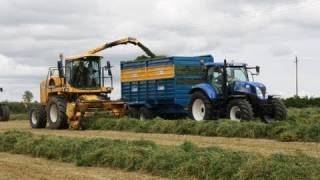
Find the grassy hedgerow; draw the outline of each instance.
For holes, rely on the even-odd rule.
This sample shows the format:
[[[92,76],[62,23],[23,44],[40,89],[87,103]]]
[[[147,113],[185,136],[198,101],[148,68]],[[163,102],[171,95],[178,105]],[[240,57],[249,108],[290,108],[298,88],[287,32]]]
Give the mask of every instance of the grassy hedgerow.
[[[289,109],[289,117],[287,121],[279,122],[275,122],[268,124],[258,121],[243,122],[239,123],[228,120],[210,121],[197,122],[189,120],[179,120],[173,121],[158,119],[150,121],[143,121],[127,118],[117,119],[105,117],[96,118],[92,119],[88,119],[88,128],[96,130],[108,130],[127,131],[149,133],[161,133],[184,134],[190,135],[213,136],[233,137],[256,138],[263,138],[276,139],[282,141],[311,141],[320,142],[320,108],[307,108],[303,109]]]
[[[201,148],[189,142],[186,142],[179,146],[161,146],[149,141],[142,140],[136,141],[113,140],[102,138],[89,139],[73,138],[50,136],[37,136],[27,132],[11,131],[0,134],[0,151],[13,153],[22,154],[74,163],[80,166],[96,166],[118,168],[130,171],[137,171],[165,177],[177,178],[200,179],[318,179],[320,176],[320,160],[315,158],[302,155],[296,156],[291,156],[279,154],[268,156],[263,156],[244,152],[225,150],[215,147]]]

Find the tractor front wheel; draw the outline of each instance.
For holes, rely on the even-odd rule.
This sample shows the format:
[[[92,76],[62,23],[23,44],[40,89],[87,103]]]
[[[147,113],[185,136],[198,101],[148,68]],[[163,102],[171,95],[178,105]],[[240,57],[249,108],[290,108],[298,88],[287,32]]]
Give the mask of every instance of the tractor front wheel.
[[[47,109],[47,115],[49,123],[49,127],[52,129],[66,129],[69,127],[68,122],[68,118],[66,114],[67,101],[63,97],[55,96],[56,97],[52,97],[49,101]]]
[[[228,116],[232,121],[235,121],[239,122],[245,120],[252,120],[254,117],[254,115],[252,107],[248,100],[244,99],[234,99],[229,102],[227,110]]]
[[[281,99],[276,98],[271,100],[272,109],[270,115],[267,115],[263,116],[263,120],[267,123],[273,122],[274,120],[277,121],[282,121],[287,120],[287,109],[285,105],[282,101]]]

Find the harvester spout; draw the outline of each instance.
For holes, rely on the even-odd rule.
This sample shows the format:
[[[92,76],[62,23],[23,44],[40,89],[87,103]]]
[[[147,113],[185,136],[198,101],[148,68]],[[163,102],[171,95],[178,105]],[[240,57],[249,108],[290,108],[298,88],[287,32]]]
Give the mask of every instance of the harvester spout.
[[[85,52],[85,54],[95,54],[108,48],[111,48],[115,46],[121,45],[132,44],[137,46],[141,48],[148,56],[152,58],[156,57],[156,55],[139,41],[135,38],[129,37],[127,38],[126,38],[118,40],[108,43],[106,43],[97,47],[91,49]]]

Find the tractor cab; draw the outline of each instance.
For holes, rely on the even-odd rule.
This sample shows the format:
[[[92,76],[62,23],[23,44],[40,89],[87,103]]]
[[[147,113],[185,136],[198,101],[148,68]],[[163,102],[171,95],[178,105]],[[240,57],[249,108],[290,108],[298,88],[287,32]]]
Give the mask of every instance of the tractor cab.
[[[238,94],[244,94],[252,96],[256,96],[261,99],[267,98],[266,94],[266,90],[265,86],[261,83],[254,82],[253,76],[259,74],[260,70],[260,66],[252,67],[248,67],[248,65],[244,63],[206,63],[205,66],[207,70],[206,73],[206,79],[209,84],[213,87],[217,94],[221,98],[227,98],[222,96],[228,96]],[[253,73],[249,70],[254,69],[257,71]]]

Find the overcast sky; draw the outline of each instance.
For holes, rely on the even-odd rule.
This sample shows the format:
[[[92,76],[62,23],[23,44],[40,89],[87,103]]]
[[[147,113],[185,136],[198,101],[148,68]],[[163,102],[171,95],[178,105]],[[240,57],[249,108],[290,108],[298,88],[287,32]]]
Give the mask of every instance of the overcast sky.
[[[77,54],[106,41],[110,41],[129,36],[136,37],[156,53],[162,55],[180,55],[187,56],[211,54],[220,62],[224,59],[238,61],[261,66],[261,74],[256,80],[262,82],[267,86],[269,93],[278,94],[288,97],[295,93],[295,68],[294,59],[297,54],[300,60],[300,89],[301,95],[320,96],[320,10],[320,1],[314,0],[202,0],[116,0],[66,0],[62,1],[52,0],[0,0],[0,86],[6,91],[0,95],[0,100],[20,101],[24,90],[32,90],[37,100],[39,96],[39,82],[46,77],[48,66],[55,66],[59,53],[63,52],[66,56]],[[116,89],[112,94],[113,99],[120,97],[119,61],[132,59],[143,53],[135,46],[123,46],[104,51],[105,60],[110,60],[115,67],[114,70]]]

